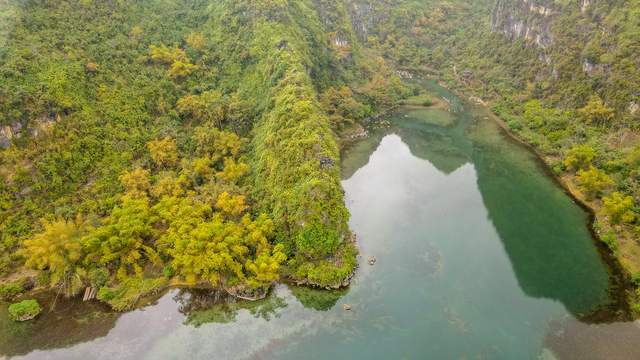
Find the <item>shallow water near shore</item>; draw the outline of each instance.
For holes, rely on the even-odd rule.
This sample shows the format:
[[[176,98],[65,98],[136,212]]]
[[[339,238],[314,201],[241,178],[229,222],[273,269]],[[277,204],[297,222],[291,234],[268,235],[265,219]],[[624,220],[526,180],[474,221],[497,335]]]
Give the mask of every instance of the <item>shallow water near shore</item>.
[[[33,359],[240,359],[245,358],[312,359],[485,358],[489,359],[588,358],[628,359],[640,356],[635,352],[640,339],[637,323],[605,323],[616,319],[610,271],[602,259],[588,229],[588,215],[548,177],[530,152],[511,141],[481,108],[468,106],[439,86],[428,82],[429,91],[450,101],[452,111],[401,108],[388,117],[388,125],[372,124],[367,137],[344,150],[342,168],[347,205],[352,215],[350,224],[358,239],[360,266],[350,288],[333,292],[278,285],[267,299],[253,303],[237,302],[211,291],[171,290],[147,306],[125,314],[114,314],[98,304],[63,300],[31,323],[17,324],[7,321],[5,304],[0,305],[0,356]],[[373,267],[365,261],[372,255],[378,259]],[[597,324],[592,314],[599,312]]]

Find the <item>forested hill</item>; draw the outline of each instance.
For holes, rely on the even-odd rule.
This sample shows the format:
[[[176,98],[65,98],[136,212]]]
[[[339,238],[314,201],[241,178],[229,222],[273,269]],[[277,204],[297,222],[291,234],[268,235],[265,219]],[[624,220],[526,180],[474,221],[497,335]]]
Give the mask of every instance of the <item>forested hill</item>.
[[[70,296],[88,287],[99,289],[98,297],[120,311],[131,307],[140,294],[156,291],[167,284],[220,287],[240,297],[260,297],[281,275],[297,282],[325,287],[346,286],[356,264],[356,250],[347,225],[348,216],[340,183],[338,135],[355,127],[363,119],[394,104],[407,90],[377,51],[359,48],[345,4],[339,1],[258,1],[155,0],[147,1],[37,0],[1,2],[0,93],[0,178],[0,268],[3,297],[29,284],[60,289]]]

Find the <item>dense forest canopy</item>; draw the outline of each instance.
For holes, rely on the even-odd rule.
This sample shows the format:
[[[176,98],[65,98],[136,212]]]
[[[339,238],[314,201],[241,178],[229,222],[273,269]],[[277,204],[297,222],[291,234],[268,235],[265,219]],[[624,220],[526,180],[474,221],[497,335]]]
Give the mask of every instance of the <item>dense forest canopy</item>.
[[[623,1],[481,0],[305,0],[179,1],[12,0],[0,2],[0,179],[0,275],[8,279],[37,269],[39,285],[60,288],[71,296],[87,286],[101,289],[101,297],[119,309],[128,307],[131,295],[169,284],[214,285],[241,296],[258,296],[282,276],[300,283],[329,287],[345,286],[356,265],[356,254],[340,183],[339,154],[341,141],[370,117],[417,93],[401,77],[430,76],[491,106],[512,132],[535,147],[559,177],[596,212],[596,230],[633,277],[640,278],[639,214],[640,168],[640,3]],[[16,284],[4,281],[7,289]]]
[[[0,107],[4,151],[1,155],[1,243],[0,272],[7,277],[31,269],[39,271],[38,285],[59,288],[71,297],[88,286],[101,289],[97,296],[119,310],[131,307],[130,299],[168,283],[217,286],[239,296],[260,296],[282,275],[298,282],[325,287],[345,286],[354,269],[356,252],[347,224],[348,216],[340,183],[337,134],[355,122],[393,103],[407,90],[393,74],[386,61],[372,52],[365,56],[354,46],[331,44],[339,36],[355,40],[342,2],[204,1],[69,1],[3,2],[1,16],[13,19],[2,29]]]

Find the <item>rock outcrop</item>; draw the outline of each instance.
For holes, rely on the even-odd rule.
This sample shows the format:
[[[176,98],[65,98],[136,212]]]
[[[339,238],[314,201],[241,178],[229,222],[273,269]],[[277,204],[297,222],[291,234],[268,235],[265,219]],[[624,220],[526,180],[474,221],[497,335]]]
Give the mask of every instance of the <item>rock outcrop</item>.
[[[542,49],[549,47],[553,44],[553,38],[551,30],[552,20],[558,9],[554,6],[553,2],[528,0],[498,0],[492,13],[491,24],[492,31],[501,33],[510,39],[521,39]]]

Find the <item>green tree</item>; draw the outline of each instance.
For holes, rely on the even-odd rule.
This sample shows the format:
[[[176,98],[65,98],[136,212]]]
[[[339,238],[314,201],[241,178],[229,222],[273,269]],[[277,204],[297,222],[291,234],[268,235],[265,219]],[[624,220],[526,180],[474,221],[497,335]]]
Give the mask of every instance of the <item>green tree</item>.
[[[564,161],[565,166],[569,169],[575,171],[588,169],[591,165],[596,156],[595,150],[591,146],[587,145],[577,145],[570,149],[567,154]]]
[[[529,127],[534,128],[538,128],[543,126],[546,121],[545,110],[539,100],[531,100],[524,104],[524,109],[523,116]]]
[[[614,184],[613,180],[604,172],[592,166],[590,166],[588,170],[579,170],[577,176],[577,181],[580,188],[585,194],[588,199],[593,199],[601,194],[605,190]]]
[[[163,139],[153,140],[147,143],[147,148],[153,161],[159,166],[171,166],[175,165],[178,159],[177,148],[175,141],[172,138],[166,137]]]
[[[251,103],[243,99],[237,91],[228,98],[226,105],[226,119],[234,131],[238,133],[243,133],[250,130],[253,115],[251,109]]]
[[[73,295],[81,289],[86,272],[81,265],[83,254],[81,239],[90,228],[79,215],[75,220],[59,219],[51,222],[42,220],[43,231],[25,241],[22,253],[26,257],[25,266],[33,269],[47,271],[49,275],[50,286],[58,286],[62,288],[67,296]]]
[[[606,106],[606,105],[598,95],[593,95],[585,106],[577,111],[586,119],[586,121],[591,124],[601,126],[606,126],[610,124],[615,114],[614,110]]]
[[[640,168],[640,145],[636,145],[628,154],[627,153],[626,160],[630,167],[636,169]]]
[[[320,101],[323,107],[328,113],[333,128],[340,129],[354,122],[362,119],[367,115],[368,111],[367,107],[354,98],[354,95],[350,87],[346,86],[342,86],[338,88],[331,87],[320,96]]]
[[[135,170],[124,172],[119,178],[120,182],[124,187],[127,194],[131,197],[135,198],[146,197],[147,193],[151,186],[150,177],[150,173],[148,170],[140,168],[133,169]]]
[[[609,196],[603,198],[603,208],[606,214],[609,216],[611,223],[615,224],[624,223],[632,223],[636,217],[633,211],[634,205],[634,199],[630,196],[625,196],[618,192],[614,192]]]
[[[87,265],[96,264],[106,266],[115,271],[118,278],[122,280],[132,273],[140,277],[147,259],[158,266],[160,260],[156,252],[151,246],[156,236],[156,232],[152,225],[156,222],[157,218],[152,214],[147,197],[135,198],[124,196],[121,205],[114,208],[109,216],[103,220],[102,225],[96,228],[84,239],[83,244],[87,254]]]
[[[215,90],[213,91],[206,91],[199,95],[188,95],[178,100],[177,105],[177,109],[182,115],[198,122],[208,122],[220,129],[225,118],[225,103],[221,93]]]

